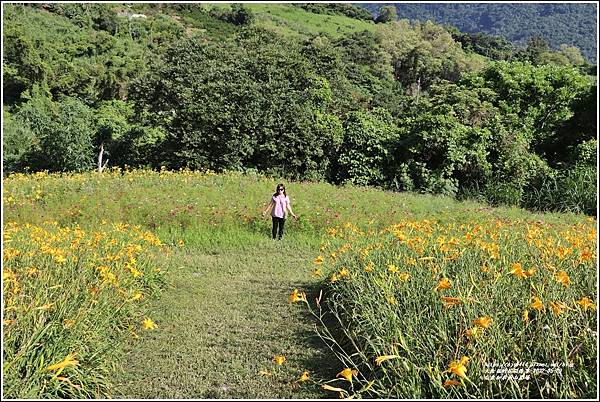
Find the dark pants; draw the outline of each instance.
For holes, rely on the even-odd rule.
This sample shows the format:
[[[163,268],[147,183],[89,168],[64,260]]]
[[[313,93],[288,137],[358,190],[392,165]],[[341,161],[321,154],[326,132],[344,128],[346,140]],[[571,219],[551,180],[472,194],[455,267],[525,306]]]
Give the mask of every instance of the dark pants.
[[[273,226],[272,229],[272,235],[273,239],[276,239],[276,235],[278,235],[278,237],[281,241],[283,234],[284,228],[285,218],[272,217]]]

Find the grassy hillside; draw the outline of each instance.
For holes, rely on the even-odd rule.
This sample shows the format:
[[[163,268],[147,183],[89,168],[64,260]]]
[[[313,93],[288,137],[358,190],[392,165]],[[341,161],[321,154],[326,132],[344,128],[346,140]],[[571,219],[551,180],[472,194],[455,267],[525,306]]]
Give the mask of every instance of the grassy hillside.
[[[248,4],[248,8],[257,14],[257,19],[258,25],[274,29],[280,32],[294,34],[312,35],[317,34],[327,34],[337,38],[352,32],[358,32],[366,30],[373,31],[377,28],[374,23],[359,20],[339,15],[314,14],[299,8],[281,4]]]

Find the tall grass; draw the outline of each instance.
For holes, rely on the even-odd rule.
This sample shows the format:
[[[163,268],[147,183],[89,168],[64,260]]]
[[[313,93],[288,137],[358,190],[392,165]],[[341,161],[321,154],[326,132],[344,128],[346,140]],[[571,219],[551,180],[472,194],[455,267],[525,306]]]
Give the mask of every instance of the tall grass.
[[[537,186],[530,186],[524,194],[522,203],[525,208],[536,210],[549,210],[563,212],[583,213],[592,216],[597,216],[597,176],[595,167],[587,167],[583,166],[574,168],[565,172],[560,173],[555,176],[547,177]]]

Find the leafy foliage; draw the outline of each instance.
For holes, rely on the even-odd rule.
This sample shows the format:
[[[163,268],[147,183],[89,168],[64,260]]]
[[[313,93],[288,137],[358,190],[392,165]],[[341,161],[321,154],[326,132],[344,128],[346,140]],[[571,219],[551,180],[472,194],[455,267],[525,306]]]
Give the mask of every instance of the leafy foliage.
[[[377,186],[398,191],[419,191],[528,207],[590,211],[592,196],[578,189],[594,186],[596,85],[577,47],[564,45],[557,50],[541,36],[532,36],[521,49],[495,34],[464,33],[453,27],[395,18],[389,5],[390,20],[377,24],[350,5],[332,4],[269,5],[137,4],[9,4],[4,15],[4,165],[6,172],[47,169],[61,171],[92,169],[101,148],[109,165],[251,171],[255,170],[275,176]],[[569,203],[544,202],[541,196],[559,184],[567,187]],[[359,21],[346,17],[357,12]]]

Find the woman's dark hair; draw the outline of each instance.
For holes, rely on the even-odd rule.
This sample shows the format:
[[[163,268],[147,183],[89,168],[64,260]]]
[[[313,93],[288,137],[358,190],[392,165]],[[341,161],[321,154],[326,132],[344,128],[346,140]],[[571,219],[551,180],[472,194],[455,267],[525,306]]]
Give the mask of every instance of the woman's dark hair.
[[[283,188],[283,192],[284,196],[287,196],[285,189],[285,186],[281,183],[279,184],[278,184],[275,191],[274,196],[278,196],[280,187],[281,188]]]

